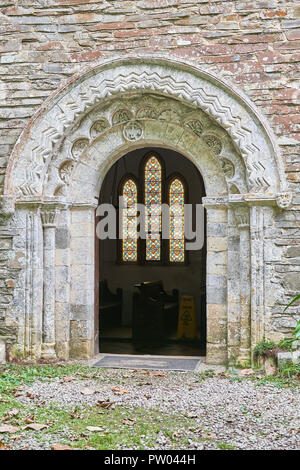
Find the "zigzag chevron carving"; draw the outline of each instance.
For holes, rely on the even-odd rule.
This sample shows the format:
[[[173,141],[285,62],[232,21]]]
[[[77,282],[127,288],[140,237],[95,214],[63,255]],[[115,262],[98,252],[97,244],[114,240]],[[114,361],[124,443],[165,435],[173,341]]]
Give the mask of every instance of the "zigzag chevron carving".
[[[218,94],[205,90],[210,86],[209,82],[199,80],[199,87],[194,87],[185,81],[178,81],[166,69],[164,76],[156,71],[150,72],[146,71],[140,72],[134,70],[125,74],[112,74],[112,79],[104,78],[103,74],[95,75],[92,79],[92,84],[88,83],[89,79],[74,87],[70,93],[62,97],[58,103],[50,111],[51,119],[46,117],[40,122],[39,129],[35,133],[34,142],[29,153],[31,162],[29,171],[14,169],[18,173],[15,179],[20,195],[41,193],[43,186],[53,154],[53,145],[58,143],[64,136],[83,116],[88,110],[101,100],[119,94],[133,91],[150,92],[175,98],[200,108],[221,125],[229,134],[244,158],[248,174],[249,190],[263,192],[269,188],[270,182],[265,174],[265,168],[259,160],[260,149],[254,144],[256,135],[244,125],[241,117],[233,114],[229,101],[223,91]],[[55,119],[51,118],[55,109]]]

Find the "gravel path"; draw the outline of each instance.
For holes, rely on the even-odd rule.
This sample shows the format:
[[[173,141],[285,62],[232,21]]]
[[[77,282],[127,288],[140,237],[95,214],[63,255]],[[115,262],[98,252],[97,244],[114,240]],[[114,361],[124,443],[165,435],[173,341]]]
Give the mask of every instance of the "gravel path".
[[[118,370],[106,370],[102,378],[81,380],[75,378],[69,382],[57,379],[51,382],[38,382],[24,389],[18,400],[34,408],[43,401],[46,406],[52,402],[63,406],[85,405],[92,406],[100,400],[108,400],[125,408],[133,408],[137,406],[147,409],[157,409],[172,414],[181,414],[191,419],[192,429],[189,434],[189,448],[216,448],[216,440],[233,445],[237,449],[299,449],[300,437],[299,423],[300,419],[300,389],[278,388],[271,384],[258,386],[245,377],[241,382],[229,380],[229,378],[221,375],[202,380],[197,373],[162,373]],[[168,448],[168,441],[162,436],[158,441],[158,448]],[[197,434],[199,428],[205,441],[203,445],[199,443],[199,433],[196,445],[194,440]],[[32,437],[30,441],[30,448],[40,448],[41,444]],[[125,390],[130,393],[121,393],[117,390]],[[14,448],[19,444],[15,441]]]

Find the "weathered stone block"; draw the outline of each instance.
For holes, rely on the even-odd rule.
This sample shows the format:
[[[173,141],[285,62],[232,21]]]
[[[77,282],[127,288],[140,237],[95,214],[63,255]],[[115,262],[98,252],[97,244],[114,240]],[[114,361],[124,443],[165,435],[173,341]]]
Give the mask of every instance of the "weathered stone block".
[[[300,351],[298,350],[299,351],[283,352],[279,352],[277,356],[278,358],[278,366],[279,370],[282,370],[289,366],[289,365],[294,364],[300,363]]]
[[[69,248],[70,244],[70,232],[68,228],[64,228],[60,227],[56,229],[55,236],[55,240],[56,248],[60,249],[64,249]]]
[[[0,339],[0,364],[6,362],[6,347],[5,342]]]

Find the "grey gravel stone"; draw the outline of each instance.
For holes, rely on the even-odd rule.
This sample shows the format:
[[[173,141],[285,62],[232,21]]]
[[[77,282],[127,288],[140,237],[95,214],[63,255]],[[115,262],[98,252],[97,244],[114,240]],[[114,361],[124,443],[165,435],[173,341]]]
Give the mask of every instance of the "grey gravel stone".
[[[152,374],[143,374],[139,371],[107,370],[99,373],[99,378],[80,381],[76,378],[71,382],[62,382],[58,379],[51,382],[37,382],[24,390],[22,396],[17,399],[33,409],[42,401],[46,406],[53,402],[62,407],[71,407],[76,405],[93,406],[100,400],[108,400],[127,409],[141,407],[147,410],[155,409],[172,415],[189,417],[191,421],[190,430],[182,430],[188,439],[187,449],[214,449],[223,443],[238,449],[299,449],[300,399],[299,389],[279,388],[272,384],[258,385],[245,377],[240,381],[221,375],[202,380],[199,373],[168,373],[164,376],[156,376]],[[13,447],[29,445],[31,449],[50,448],[53,438],[49,435],[42,444],[32,437],[11,443]],[[157,437],[157,448],[166,449],[170,448],[170,442],[161,431]],[[130,393],[117,396],[112,389],[116,386],[127,389]],[[38,397],[32,400],[25,395],[29,391]],[[82,394],[88,387],[90,394]]]

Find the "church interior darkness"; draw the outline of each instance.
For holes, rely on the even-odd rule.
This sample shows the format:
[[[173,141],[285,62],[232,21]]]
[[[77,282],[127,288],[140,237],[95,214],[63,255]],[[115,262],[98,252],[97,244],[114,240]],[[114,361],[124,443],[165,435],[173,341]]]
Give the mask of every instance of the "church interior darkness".
[[[124,243],[119,239],[110,239],[100,240],[96,237],[96,281],[99,285],[96,289],[96,296],[100,296],[95,303],[99,316],[99,332],[100,352],[109,353],[138,354],[153,354],[197,356],[205,355],[206,341],[206,303],[205,299],[206,271],[206,242],[201,250],[190,250],[175,254],[179,258],[174,262],[169,262],[172,256],[168,240],[159,240],[160,248],[149,255],[149,248],[146,241],[139,241],[134,248],[136,260],[132,251],[125,253]],[[136,202],[144,203],[147,192],[147,177],[145,173],[148,159],[154,157],[160,167],[160,202],[169,202],[172,181],[183,181],[184,201],[193,205],[193,216],[195,204],[200,204],[205,194],[204,184],[200,172],[189,159],[171,149],[148,147],[132,151],[120,158],[108,171],[102,185],[99,202],[112,204],[118,209],[118,201],[126,182],[130,180],[136,190]],[[166,315],[168,324],[165,333],[160,336],[155,312],[149,307],[144,313],[144,319],[137,325],[134,319],[134,303],[139,291],[138,283],[150,283],[160,281],[170,301],[173,290],[178,291],[178,303],[169,313],[161,312],[157,316]],[[185,295],[194,297],[197,329],[197,337],[193,339],[177,337],[177,330],[180,300]],[[149,331],[153,328],[153,334]]]

